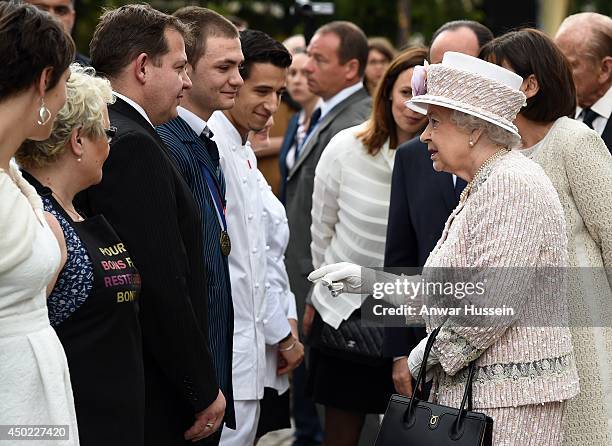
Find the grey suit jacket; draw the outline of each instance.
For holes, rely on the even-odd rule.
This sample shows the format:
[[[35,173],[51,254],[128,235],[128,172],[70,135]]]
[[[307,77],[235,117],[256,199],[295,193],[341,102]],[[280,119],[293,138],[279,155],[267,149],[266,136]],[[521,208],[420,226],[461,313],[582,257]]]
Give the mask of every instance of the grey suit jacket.
[[[305,299],[310,290],[310,284],[306,278],[313,268],[310,248],[311,238],[310,230],[313,187],[315,169],[323,151],[333,136],[342,130],[362,123],[369,118],[371,110],[371,100],[366,91],[362,88],[335,106],[328,114],[324,116],[303,148],[300,157],[288,174],[286,189],[286,208],[290,230],[290,237],[285,260],[292,290],[296,297],[298,316],[302,318]]]

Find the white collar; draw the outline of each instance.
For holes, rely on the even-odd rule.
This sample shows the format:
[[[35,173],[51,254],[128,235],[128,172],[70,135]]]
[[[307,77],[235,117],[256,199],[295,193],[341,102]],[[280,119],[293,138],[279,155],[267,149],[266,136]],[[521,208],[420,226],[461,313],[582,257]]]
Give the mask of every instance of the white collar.
[[[239,147],[243,147],[250,146],[250,142],[248,140],[244,145],[242,142],[242,138],[238,131],[227,117],[222,111],[215,111],[208,122],[211,123],[215,122],[219,125],[219,129],[214,128],[215,125],[212,126],[215,134],[213,138],[218,144],[221,139],[225,138],[229,144],[238,146]],[[219,134],[219,130],[221,130],[221,134]]]
[[[143,116],[152,127],[154,127],[154,126],[148,116],[144,109],[137,103],[133,100],[128,97],[121,94],[113,90],[113,94],[117,97],[121,99],[130,105]]]
[[[199,137],[207,126],[207,122],[194,113],[187,109],[181,106],[177,107],[178,114],[191,128]]]
[[[591,110],[595,112],[600,116],[608,120],[612,114],[612,87],[610,87],[604,95],[591,106]],[[577,118],[582,112],[583,108],[577,106]]]
[[[344,100],[356,92],[363,88],[363,83],[360,81],[353,85],[345,88],[328,100],[323,102],[320,106],[321,110],[321,115],[319,121],[327,114],[337,105]]]

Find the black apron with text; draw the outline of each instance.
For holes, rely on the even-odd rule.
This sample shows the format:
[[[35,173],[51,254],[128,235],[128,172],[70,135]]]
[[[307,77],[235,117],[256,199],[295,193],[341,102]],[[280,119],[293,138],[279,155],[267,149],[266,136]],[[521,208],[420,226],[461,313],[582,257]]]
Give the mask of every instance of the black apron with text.
[[[137,299],[140,288],[140,277],[125,246],[103,216],[98,215],[81,222],[72,222],[73,227],[79,236],[91,259],[94,276],[93,289],[83,304],[55,329],[67,356],[73,391],[81,446],[142,446],[144,442],[144,374],[140,328],[137,312]],[[58,206],[58,212],[64,210]]]

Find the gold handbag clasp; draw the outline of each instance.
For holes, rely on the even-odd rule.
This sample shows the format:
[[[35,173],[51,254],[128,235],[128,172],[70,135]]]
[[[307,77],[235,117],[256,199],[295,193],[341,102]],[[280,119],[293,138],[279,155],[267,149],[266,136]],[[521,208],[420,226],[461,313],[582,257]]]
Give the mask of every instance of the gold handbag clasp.
[[[430,426],[430,427],[434,427],[437,423],[439,418],[440,417],[436,415],[432,415],[429,422]]]

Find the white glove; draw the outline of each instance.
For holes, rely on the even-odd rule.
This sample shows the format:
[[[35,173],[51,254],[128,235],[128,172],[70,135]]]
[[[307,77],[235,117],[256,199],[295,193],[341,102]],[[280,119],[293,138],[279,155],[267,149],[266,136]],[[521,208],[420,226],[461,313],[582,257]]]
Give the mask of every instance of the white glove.
[[[408,358],[408,366],[413,377],[416,380],[420,371],[428,338],[428,336],[420,341],[418,345],[412,350]],[[433,368],[440,363],[437,355],[432,347],[429,354],[426,365],[426,383],[432,380],[434,375]]]
[[[342,262],[324,266],[310,273],[307,280],[314,282],[320,281],[332,291],[336,296],[342,292],[354,294],[371,294],[375,277],[375,272],[367,268],[363,268],[357,265],[346,262]]]

